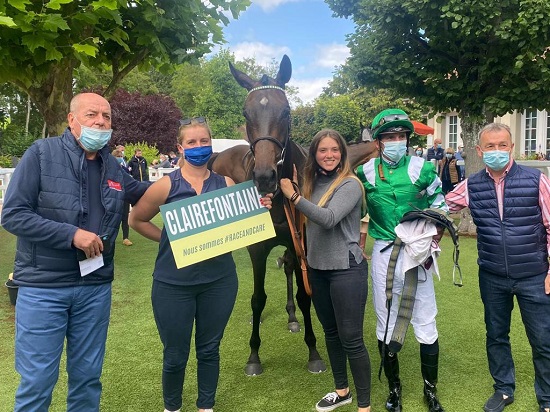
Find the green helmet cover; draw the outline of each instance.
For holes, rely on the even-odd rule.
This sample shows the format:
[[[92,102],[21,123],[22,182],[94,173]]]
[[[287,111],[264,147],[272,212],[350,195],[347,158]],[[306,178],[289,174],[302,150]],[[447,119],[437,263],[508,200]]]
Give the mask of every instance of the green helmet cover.
[[[390,128],[405,128],[408,135],[415,130],[407,114],[403,110],[397,109],[386,109],[379,113],[373,120],[371,128],[374,139],[380,139],[382,134]]]

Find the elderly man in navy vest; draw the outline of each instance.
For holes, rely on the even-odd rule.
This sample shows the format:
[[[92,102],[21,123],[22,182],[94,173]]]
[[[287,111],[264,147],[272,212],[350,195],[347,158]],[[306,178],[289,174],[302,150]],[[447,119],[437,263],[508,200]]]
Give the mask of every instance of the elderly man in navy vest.
[[[487,167],[471,176],[446,195],[446,201],[451,211],[456,211],[469,206],[477,231],[479,278],[480,291],[485,310],[486,342],[489,369],[494,381],[494,392],[484,405],[485,412],[499,412],[514,401],[515,381],[515,371],[509,336],[511,317],[515,295],[532,350],[535,373],[535,390],[540,412],[550,412],[550,278],[548,261],[550,240],[550,179],[538,170],[519,165],[510,157],[514,147],[509,126],[491,122],[480,131],[477,152]]]
[[[19,286],[16,310],[15,367],[21,378],[15,397],[15,412],[48,412],[66,338],[68,384],[67,411],[99,412],[101,389],[100,377],[103,363],[110,313],[114,247],[120,224],[125,200],[135,204],[150,184],[137,182],[121,168],[107,146],[111,136],[111,108],[106,99],[92,92],[75,95],[71,102],[67,128],[62,136],[38,140],[27,150],[14,172],[4,200],[2,223],[4,228],[18,237],[13,281]]]

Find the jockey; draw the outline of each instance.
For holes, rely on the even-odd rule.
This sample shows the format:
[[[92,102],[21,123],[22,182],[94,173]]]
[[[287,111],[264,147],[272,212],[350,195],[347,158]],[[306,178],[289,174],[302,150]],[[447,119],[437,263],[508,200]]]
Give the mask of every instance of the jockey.
[[[403,259],[404,253],[400,253],[395,265],[393,285],[389,285],[389,293],[394,297],[387,301],[386,294],[388,271],[393,244],[397,237],[395,229],[405,214],[414,209],[436,208],[448,212],[442,192],[441,182],[432,163],[416,156],[412,157],[406,156],[410,136],[414,128],[407,114],[400,109],[385,109],[374,118],[371,129],[372,135],[381,155],[369,161],[358,168],[357,173],[365,188],[368,212],[370,216],[368,233],[375,240],[372,253],[372,281],[373,299],[377,320],[376,330],[383,367],[389,386],[389,394],[386,404],[386,409],[391,412],[401,412],[402,407],[398,357],[395,348],[387,346],[391,341],[399,309],[399,303],[403,294],[405,274],[403,268]],[[418,280],[415,293],[412,297],[416,302],[410,315],[416,338],[420,345],[421,369],[424,382],[424,396],[430,412],[443,412],[444,410],[436,396],[439,348],[435,317],[437,312],[432,273],[432,266],[418,273]],[[386,303],[390,303],[389,315]]]

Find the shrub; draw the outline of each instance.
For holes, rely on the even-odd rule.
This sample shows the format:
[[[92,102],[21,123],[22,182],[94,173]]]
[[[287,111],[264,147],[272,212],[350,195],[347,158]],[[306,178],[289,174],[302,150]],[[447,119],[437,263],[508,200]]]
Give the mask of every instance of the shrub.
[[[23,127],[10,124],[2,132],[2,137],[0,141],[0,154],[21,157],[27,149],[37,138],[37,137],[30,134],[26,134]]]
[[[11,168],[12,166],[12,160],[10,155],[0,155],[0,168]]]

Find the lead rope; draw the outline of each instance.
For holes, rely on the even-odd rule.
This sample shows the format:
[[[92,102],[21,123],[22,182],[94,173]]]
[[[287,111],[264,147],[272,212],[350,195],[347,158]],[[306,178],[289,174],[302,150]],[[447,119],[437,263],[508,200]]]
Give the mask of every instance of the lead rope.
[[[307,264],[307,260],[304,245],[304,222],[303,215],[295,208],[294,204],[285,197],[283,201],[285,213],[292,235],[293,244],[302,272],[302,276],[305,290],[309,297],[313,294],[308,279]]]

